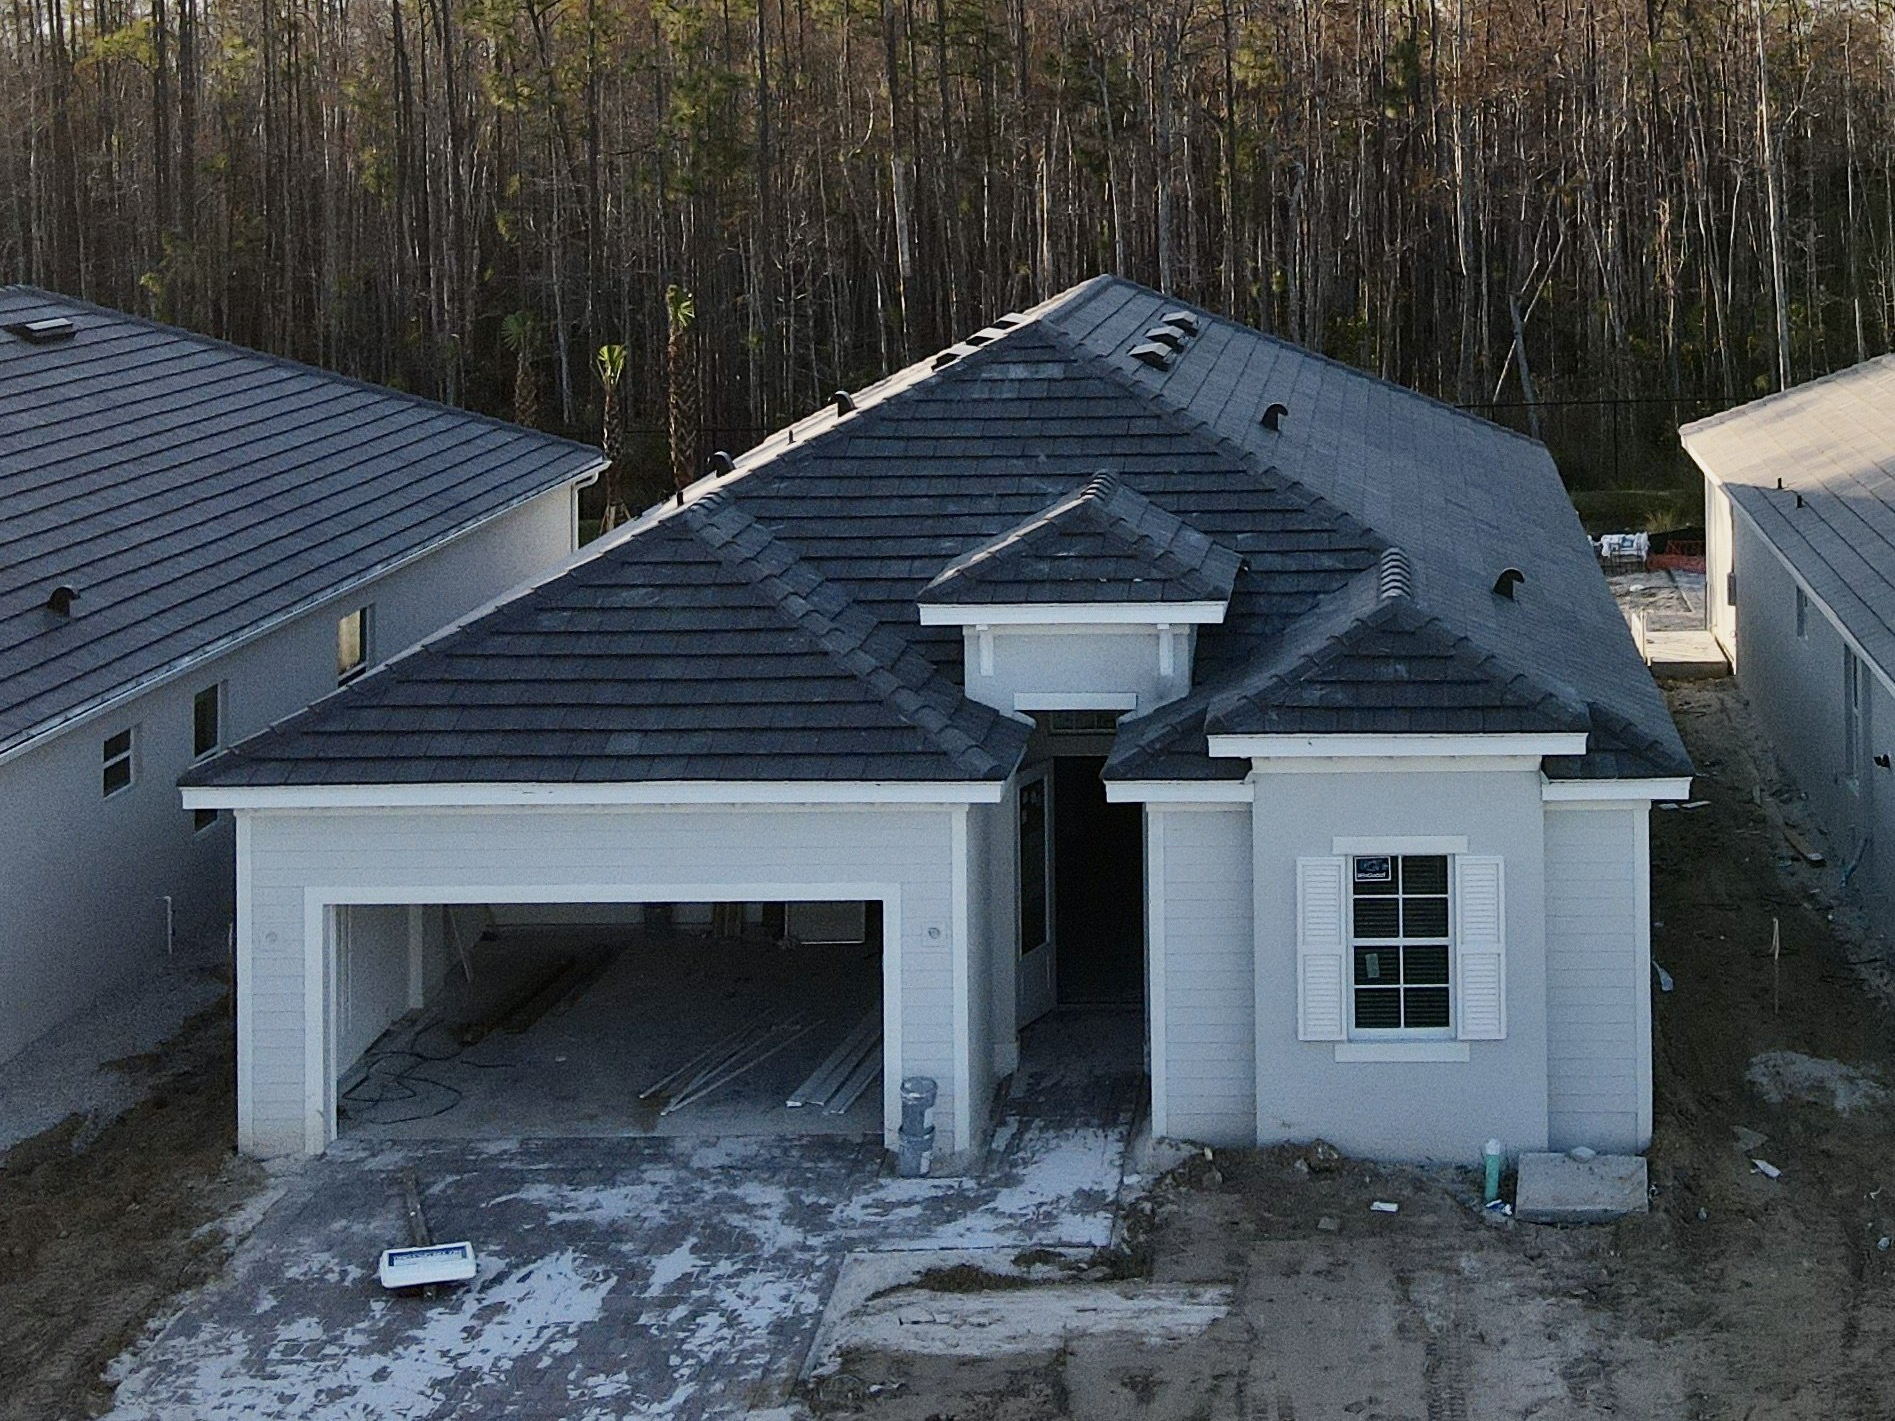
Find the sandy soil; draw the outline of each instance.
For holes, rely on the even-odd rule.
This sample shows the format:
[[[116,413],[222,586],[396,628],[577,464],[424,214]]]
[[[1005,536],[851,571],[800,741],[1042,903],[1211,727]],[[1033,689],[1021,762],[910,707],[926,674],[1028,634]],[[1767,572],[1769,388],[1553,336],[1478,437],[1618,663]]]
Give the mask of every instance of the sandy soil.
[[[1155,1282],[1233,1281],[1238,1302],[1229,1316],[1183,1347],[1156,1347],[1093,1337],[1033,1357],[947,1358],[858,1350],[809,1398],[817,1414],[903,1421],[1020,1421],[1034,1417],[1309,1418],[1752,1418],[1791,1421],[1895,1417],[1895,1150],[1891,1146],[1895,1052],[1886,969],[1828,901],[1835,874],[1791,861],[1780,831],[1798,804],[1760,753],[1730,681],[1673,686],[1670,699],[1701,772],[1702,808],[1653,814],[1654,954],[1676,984],[1655,1000],[1657,1131],[1650,1158],[1653,1212],[1606,1227],[1554,1229],[1480,1215],[1472,1172],[1383,1169],[1350,1162],[1312,1171],[1302,1150],[1236,1152],[1188,1161],[1157,1189],[1139,1256]],[[1395,1216],[1369,1212],[1376,1198],[1401,1205]],[[1782,957],[1771,956],[1773,919],[1781,924]],[[1753,1157],[1782,1170],[1774,1180],[1754,1168]]]
[[[265,1187],[262,1172],[233,1155],[234,1086],[232,1025],[222,1005],[194,1017],[161,1051],[115,1063],[141,1091],[144,1100],[74,1149],[87,1122],[76,1116],[8,1151],[0,1161],[0,1418],[43,1421],[96,1415],[112,1400],[105,1369],[179,1293],[210,1278],[228,1254],[224,1221]]]

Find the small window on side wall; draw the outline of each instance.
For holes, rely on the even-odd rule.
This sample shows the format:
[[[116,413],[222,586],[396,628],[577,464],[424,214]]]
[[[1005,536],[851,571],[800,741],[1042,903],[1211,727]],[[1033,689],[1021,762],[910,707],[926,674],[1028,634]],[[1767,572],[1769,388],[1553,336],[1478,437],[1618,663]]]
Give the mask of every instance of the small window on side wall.
[[[198,691],[193,700],[193,759],[203,759],[222,747],[221,713],[222,682]]]
[[[1804,589],[1799,586],[1795,591],[1795,634],[1798,639],[1806,639],[1808,634],[1808,596]]]
[[[102,795],[109,797],[128,789],[134,780],[134,731],[129,728],[104,740],[102,750]]]
[[[201,833],[216,824],[220,816],[220,811],[213,809],[207,809],[200,808],[192,811],[193,833]]]
[[[365,606],[356,609],[339,619],[337,641],[337,684],[346,683],[362,673],[368,662],[370,651],[371,621],[371,607]]]

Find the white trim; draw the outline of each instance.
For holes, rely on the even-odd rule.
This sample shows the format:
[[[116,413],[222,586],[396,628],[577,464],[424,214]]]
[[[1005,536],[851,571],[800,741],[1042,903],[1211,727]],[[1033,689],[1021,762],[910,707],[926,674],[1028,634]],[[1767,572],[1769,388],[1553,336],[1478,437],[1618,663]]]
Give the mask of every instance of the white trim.
[[[1576,755],[1586,753],[1586,732],[1551,733],[1332,735],[1328,734],[1208,735],[1209,754],[1216,757],[1265,759],[1327,757],[1332,758],[1513,755]]]
[[[1516,772],[1539,773],[1543,759],[1540,755],[1462,754],[1403,756],[1318,756],[1275,760],[1261,759],[1252,761],[1251,777],[1315,774],[1367,773],[1372,774],[1439,772]]]
[[[1163,812],[1145,811],[1146,843],[1147,963],[1147,1010],[1150,1059],[1148,1069],[1151,1093],[1150,1131],[1154,1138],[1164,1138],[1168,1131],[1168,1050],[1165,933],[1165,825]]]
[[[1544,780],[1541,791],[1542,802],[1626,801],[1631,800],[1667,801],[1689,799],[1692,780],[1686,777],[1597,780]]]
[[[1105,786],[1107,803],[1161,803],[1171,807],[1233,808],[1250,805],[1254,800],[1254,791],[1250,781],[1107,781]]]
[[[562,784],[440,783],[382,785],[229,786],[184,786],[183,808],[276,809],[555,806],[782,804],[944,804],[999,803],[1004,793],[1005,781],[939,782],[656,781],[639,783]]]
[[[1638,976],[1636,1027],[1635,1086],[1637,1093],[1637,1149],[1641,1152],[1649,1148],[1653,1133],[1653,1074],[1652,995],[1654,988],[1651,946],[1650,814],[1634,814],[1634,879],[1635,953]]]
[[[235,990],[237,1061],[237,1129],[239,1150],[247,1155],[256,1155],[255,1105],[253,899],[251,884],[251,824],[248,815],[237,815],[234,828],[235,898]]]
[[[956,1154],[972,1149],[973,1106],[972,1071],[970,908],[968,807],[960,806],[950,812],[950,948],[952,991],[953,1106],[952,1119],[953,1137],[952,1152]]]
[[[1097,693],[1023,693],[1013,695],[1013,710],[1026,712],[1045,711],[1133,711],[1138,707],[1138,696],[1134,693],[1101,692]]]
[[[304,888],[304,1049],[303,1054],[304,1152],[319,1155],[336,1136],[335,1014],[328,1009],[335,996],[335,946],[331,929],[338,907],[381,904],[604,903],[880,900],[884,908],[882,933],[884,1044],[883,1134],[886,1147],[894,1149],[900,1116],[899,1087],[901,1064],[901,888],[891,883],[729,882],[715,879],[693,882],[528,885],[408,884],[355,886],[308,886]],[[239,1093],[241,1122],[245,1062],[253,1072],[256,1062],[240,1015]],[[244,911],[245,875],[239,874],[239,908]],[[242,1009],[244,972],[240,945],[240,1014]]]
[[[1468,839],[1464,836],[1381,835],[1368,837],[1340,836],[1332,838],[1332,853],[1340,855],[1454,855],[1468,852]]]
[[[373,568],[350,581],[311,596],[274,615],[205,645],[163,668],[26,731],[24,738],[0,751],[0,765],[46,741],[174,681],[210,661],[229,654],[295,620],[328,606],[546,495],[587,485],[609,465],[603,458],[583,472],[525,495],[497,510],[458,527],[422,547]]]
[[[920,625],[978,626],[1129,625],[1150,629],[1169,624],[1218,624],[1225,620],[1227,604],[1218,600],[1163,603],[1114,602],[962,605],[922,602],[918,604]]]
[[[1366,1041],[1339,1043],[1334,1048],[1334,1059],[1338,1062],[1467,1062],[1472,1058],[1469,1043],[1462,1041],[1440,1040],[1409,1042],[1385,1041]]]

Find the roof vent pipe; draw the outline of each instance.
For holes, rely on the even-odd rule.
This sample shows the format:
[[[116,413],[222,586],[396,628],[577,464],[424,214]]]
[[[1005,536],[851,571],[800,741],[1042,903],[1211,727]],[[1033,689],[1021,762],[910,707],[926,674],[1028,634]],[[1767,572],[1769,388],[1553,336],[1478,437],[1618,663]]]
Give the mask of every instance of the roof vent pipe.
[[[1261,417],[1260,423],[1264,429],[1273,432],[1279,432],[1281,427],[1281,421],[1289,412],[1288,407],[1281,403],[1273,402],[1266,409]]]
[[[1513,601],[1515,587],[1526,580],[1523,572],[1517,568],[1509,567],[1502,570],[1492,587],[1493,594]]]
[[[1795,507],[1800,509],[1806,506],[1804,498],[1800,492],[1795,495]]]
[[[45,607],[58,615],[68,617],[72,616],[72,605],[79,595],[74,587],[65,583],[54,587],[44,603]]]
[[[1404,550],[1397,546],[1391,546],[1382,553],[1378,564],[1377,577],[1378,596],[1381,601],[1399,597],[1410,597],[1413,593],[1413,576],[1412,567]]]
[[[854,412],[857,407],[852,395],[844,390],[838,390],[832,396],[836,414],[840,416]]]

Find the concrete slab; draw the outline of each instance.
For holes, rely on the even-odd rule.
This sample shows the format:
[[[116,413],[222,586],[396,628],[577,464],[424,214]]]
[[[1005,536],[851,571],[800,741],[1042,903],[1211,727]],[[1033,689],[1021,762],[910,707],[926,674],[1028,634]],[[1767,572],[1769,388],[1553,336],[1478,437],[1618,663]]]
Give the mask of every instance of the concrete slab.
[[[1515,1216],[1529,1222],[1575,1224],[1607,1222],[1631,1214],[1648,1212],[1647,1162],[1639,1156],[1597,1155],[1583,1161],[1565,1154],[1533,1153],[1520,1157],[1515,1202]]]

